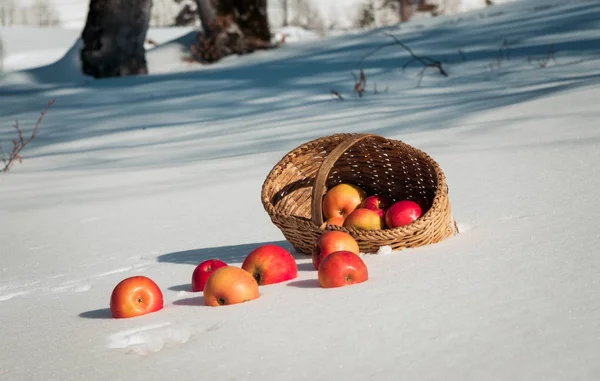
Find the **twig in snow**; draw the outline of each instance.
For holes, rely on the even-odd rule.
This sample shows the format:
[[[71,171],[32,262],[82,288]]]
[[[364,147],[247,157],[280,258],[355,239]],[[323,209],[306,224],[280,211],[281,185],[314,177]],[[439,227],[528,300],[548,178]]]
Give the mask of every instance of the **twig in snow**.
[[[379,94],[379,92],[377,88],[377,84],[375,83],[374,82],[373,90],[373,94]],[[386,88],[382,91],[384,92],[388,92],[388,86],[386,86]]]
[[[554,45],[551,45],[546,56],[540,59],[537,59],[538,64],[540,68],[545,68],[550,61],[551,59],[556,65],[555,52]]]
[[[438,70],[441,75],[448,78],[448,73],[444,68],[441,62],[430,57],[426,56],[420,56],[415,54],[410,47],[409,47],[395,36],[389,33],[382,33],[394,40],[393,41],[381,45],[375,48],[361,57],[359,61],[359,65],[367,58],[384,48],[392,46],[398,45],[408,52],[411,57],[403,66],[403,71],[412,63],[416,61],[423,65],[423,70],[419,74],[420,79],[418,84],[420,85],[424,72],[428,68],[434,68]]]
[[[337,91],[333,89],[331,90],[331,94],[341,101],[344,101],[344,99],[342,95]]]
[[[18,121],[17,120],[14,126],[17,133],[17,138],[12,140],[13,147],[10,153],[6,154],[2,147],[1,141],[0,143],[0,159],[4,164],[4,168],[0,172],[4,173],[9,171],[15,161],[22,162],[21,152],[36,136],[42,121],[47,112],[54,103],[56,99],[52,99],[41,113],[36,123],[30,136],[26,140]]]
[[[494,62],[484,65],[484,67],[490,71],[494,70],[496,68],[501,68],[502,66],[503,61],[508,60],[510,60],[509,48],[509,44],[507,39],[505,39],[502,44],[500,48],[498,49],[498,53]]]
[[[357,77],[353,72],[351,73],[354,79],[355,83],[354,88],[354,92],[355,92],[360,96],[358,97],[362,97],[362,94],[365,92],[366,88],[366,76],[362,68],[361,67],[359,78],[357,78]]]

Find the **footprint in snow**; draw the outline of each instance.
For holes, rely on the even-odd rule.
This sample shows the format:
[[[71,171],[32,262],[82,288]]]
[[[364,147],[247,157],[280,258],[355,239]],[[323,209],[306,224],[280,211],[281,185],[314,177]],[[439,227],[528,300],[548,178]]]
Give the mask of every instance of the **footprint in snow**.
[[[127,272],[133,269],[133,267],[131,266],[126,266],[128,267],[123,267],[108,271],[95,275],[94,278],[99,278],[111,275],[120,273]]]
[[[15,297],[25,295],[29,293],[36,288],[30,287],[40,283],[39,279],[33,281],[29,281],[19,284],[7,284],[0,286],[0,302],[9,300]]]
[[[13,292],[4,294],[0,294],[0,302],[2,301],[6,301],[18,296],[23,295],[29,293],[26,291],[16,291],[18,292]]]
[[[173,327],[169,322],[158,324],[145,326],[130,330],[121,331],[111,335],[107,339],[107,347],[115,349],[127,349],[127,353],[132,353],[140,355],[148,355],[162,350],[165,346],[183,344],[187,342],[191,337],[191,333],[188,329]]]
[[[133,271],[138,273],[146,270],[151,266],[147,264],[134,264],[136,265],[123,267],[108,271],[96,275],[92,278],[100,278],[111,275],[127,272]]]
[[[71,281],[51,289],[51,292],[56,293],[63,292],[67,292],[76,293],[85,292],[89,291],[92,288],[91,284],[84,283],[80,283],[76,281]]]

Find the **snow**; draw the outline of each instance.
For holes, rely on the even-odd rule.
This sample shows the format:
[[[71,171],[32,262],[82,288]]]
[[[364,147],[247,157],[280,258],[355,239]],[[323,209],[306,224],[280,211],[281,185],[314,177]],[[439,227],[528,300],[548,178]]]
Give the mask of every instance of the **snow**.
[[[0,28],[0,36],[3,40],[4,47],[3,71],[7,72],[38,68],[42,66],[50,66],[63,58],[67,60],[79,60],[76,56],[80,46],[78,40],[81,34],[80,30],[55,28],[22,27],[6,27]],[[190,27],[159,28],[155,27],[148,30],[147,35],[147,41],[151,41],[159,46],[149,43],[145,46],[150,52],[147,57],[151,71],[158,59],[159,65],[153,73],[168,70],[169,66],[173,64],[173,60],[165,60],[161,58],[176,55],[183,56],[194,38],[194,28]],[[45,36],[43,46],[40,46],[39,37],[41,33]],[[163,54],[156,54],[155,50],[160,49]],[[70,72],[70,70],[59,70],[65,72]],[[69,53],[72,48],[76,49]],[[54,73],[60,71],[55,69]]]
[[[47,29],[28,27],[0,27],[0,38],[3,44],[3,71],[11,71],[29,69],[54,63],[64,55],[77,37],[76,33],[71,30],[55,28],[45,28]],[[45,36],[43,45],[40,47],[39,34],[43,32]]]
[[[7,142],[15,136],[11,125],[17,118],[28,133],[48,100],[57,98],[34,141],[23,152],[23,162],[0,176],[0,239],[3,248],[0,269],[0,380],[202,379],[287,380],[373,379],[456,380],[597,380],[600,376],[597,354],[600,343],[600,260],[595,249],[600,243],[595,210],[599,210],[597,164],[599,158],[600,36],[600,2],[531,0],[365,32],[296,43],[207,66],[172,66],[177,41],[167,42],[149,52],[153,75],[96,81],[77,73],[76,37],[64,40],[62,59],[0,76],[0,140]],[[309,257],[296,253],[300,276],[293,281],[262,287],[260,299],[239,305],[211,308],[203,306],[200,294],[189,292],[191,273],[198,262],[215,256],[237,267],[253,248],[269,242],[291,249],[260,204],[260,188],[269,170],[285,153],[312,138],[343,131],[375,133],[412,144],[435,157],[447,176],[452,207],[462,233],[438,244],[396,252],[382,248],[379,255],[363,255],[371,278],[363,284],[337,289],[320,289]],[[163,288],[165,309],[134,319],[111,319],[108,309],[110,294],[120,279],[141,274],[152,278]],[[409,55],[394,45],[358,63],[360,57],[390,40],[383,32],[392,33],[420,54],[442,59],[450,77],[445,78],[430,68],[419,82],[417,63],[401,70]],[[360,98],[352,93],[353,77],[363,67],[371,91]],[[556,56],[543,68],[539,63],[553,48]],[[506,39],[508,59],[497,59]],[[346,101],[336,100],[330,90],[340,91]],[[374,82],[381,92],[371,93]]]
[[[287,43],[294,42],[309,41],[319,39],[320,37],[316,32],[311,31],[304,28],[293,26],[283,27],[277,28],[274,34],[273,39],[278,42],[282,42]]]
[[[380,247],[376,254],[381,255],[386,255],[391,254],[394,252],[391,246],[385,245]]]

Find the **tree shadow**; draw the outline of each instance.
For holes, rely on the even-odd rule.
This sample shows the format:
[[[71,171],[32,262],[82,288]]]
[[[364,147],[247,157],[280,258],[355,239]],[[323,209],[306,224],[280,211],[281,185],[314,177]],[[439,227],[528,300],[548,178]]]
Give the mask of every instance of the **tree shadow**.
[[[165,164],[162,156],[148,156],[143,149],[155,146],[160,150],[166,144],[188,144],[194,149],[180,149],[169,158],[167,165],[173,165],[243,156],[273,154],[273,158],[311,139],[338,131],[341,124],[347,132],[370,132],[396,139],[406,132],[455,128],[466,116],[488,110],[600,83],[600,74],[587,70],[590,75],[533,75],[521,84],[501,82],[502,77],[528,70],[533,74],[542,69],[525,64],[529,58],[546,54],[551,46],[557,51],[558,65],[569,65],[584,57],[596,59],[600,37],[587,34],[596,25],[600,9],[596,2],[541,8],[523,6],[523,12],[489,10],[442,18],[436,26],[424,28],[413,22],[358,34],[333,37],[327,42],[298,46],[299,54],[271,52],[261,57],[261,53],[242,65],[214,65],[190,74],[188,70],[173,73],[91,80],[78,74],[78,41],[64,58],[49,66],[27,70],[20,73],[43,87],[25,85],[19,81],[2,83],[0,117],[12,120],[31,110],[30,103],[43,104],[58,91],[62,101],[51,112],[58,119],[44,121],[44,127],[53,133],[38,136],[36,146],[45,148],[29,152],[30,157],[86,154],[86,160],[57,160],[55,169],[83,170],[96,169],[143,169]],[[361,56],[390,41],[384,31],[391,32],[420,55],[442,60],[452,74],[442,81],[436,70],[427,70],[420,90],[415,90],[421,68],[416,61],[398,76],[389,77],[411,59],[405,50],[393,45],[370,56],[359,65]],[[391,83],[390,95],[382,94],[378,97],[348,98],[346,102],[336,102],[324,96],[334,88],[344,94],[352,94],[354,84],[347,74],[363,67],[371,84],[380,77]],[[152,135],[154,129],[168,130],[190,128],[191,134],[165,133],[158,139],[148,139],[143,135],[135,141],[116,138],[124,133]],[[499,50],[506,39],[511,64],[490,72],[484,66],[496,62]],[[249,177],[259,168],[254,160],[244,160],[234,175]],[[76,139],[116,136],[107,143],[89,145],[72,144]],[[295,127],[295,134],[282,133],[281,112],[286,114],[286,125]],[[173,183],[157,181],[151,192],[165,192]],[[264,132],[251,139],[229,139],[237,134],[247,134],[258,130]],[[202,144],[208,137],[225,139],[225,144]],[[389,108],[389,103],[378,100],[393,95],[398,107]],[[206,180],[223,182],[229,175],[220,173]],[[103,189],[92,196],[104,199],[110,193]],[[81,95],[96,91],[104,96],[91,98]],[[313,113],[322,114],[319,123],[314,123]],[[485,22],[467,23],[482,16],[486,17]],[[267,163],[260,163],[260,171],[272,168]],[[501,17],[502,12],[511,12],[511,17]],[[78,192],[71,192],[68,197],[78,197]],[[194,37],[192,32],[179,40]],[[138,190],[131,190],[132,196],[137,197]],[[214,93],[222,94],[217,97],[205,96]],[[149,89],[161,88],[160,94]],[[128,155],[119,155],[125,149]]]
[[[90,319],[111,319],[113,318],[111,312],[109,308],[102,308],[104,309],[99,309],[83,312],[79,314],[79,317]]]
[[[300,288],[319,288],[321,287],[317,279],[304,279],[306,280],[301,280],[290,282],[286,285],[288,286]]]
[[[301,257],[302,254],[296,254],[295,250],[291,244],[286,240],[280,241],[263,242],[226,246],[188,250],[175,252],[162,255],[157,258],[157,261],[161,263],[171,263],[197,265],[206,260],[214,258],[221,260],[229,264],[241,264],[248,254],[255,249],[266,244],[272,244],[280,246],[289,251],[297,259],[307,257],[305,256]],[[182,285],[170,289],[176,291],[180,291],[184,290]]]

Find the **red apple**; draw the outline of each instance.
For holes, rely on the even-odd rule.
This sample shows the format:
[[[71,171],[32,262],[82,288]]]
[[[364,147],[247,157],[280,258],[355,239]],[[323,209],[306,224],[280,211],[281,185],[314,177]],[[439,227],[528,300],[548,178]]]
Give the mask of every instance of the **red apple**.
[[[191,286],[192,291],[195,292],[203,291],[205,286],[206,282],[211,274],[217,269],[221,267],[227,266],[227,263],[217,259],[208,259],[199,264],[195,269],[192,275]]]
[[[312,262],[315,269],[318,270],[320,264],[325,257],[334,252],[343,250],[352,252],[356,254],[360,252],[359,246],[356,240],[348,233],[340,231],[328,231],[319,236],[312,251]]]
[[[378,212],[370,209],[364,208],[358,208],[348,215],[344,221],[343,226],[346,227],[355,227],[360,229],[369,230],[376,230],[384,228],[384,221]]]
[[[210,276],[204,288],[204,303],[208,306],[218,306],[236,304],[257,299],[260,295],[258,285],[256,281],[250,273],[238,267],[232,266],[224,266],[214,271]]]
[[[344,184],[339,184],[328,190],[323,199],[322,209],[325,219],[327,220],[333,217],[344,217],[351,213],[355,209],[359,206],[366,196],[366,193],[359,187],[355,185],[342,183]]]
[[[142,315],[154,312],[162,309],[164,305],[162,292],[158,285],[150,278],[143,276],[132,276],[119,282],[113,290],[110,300],[110,309],[111,313],[114,318],[128,318]]]
[[[359,208],[364,208],[373,210],[377,212],[383,219],[385,215],[385,212],[390,205],[392,205],[392,201],[389,197],[382,195],[372,195],[363,200]]]
[[[387,227],[392,228],[398,227],[405,226],[410,224],[417,219],[422,215],[422,210],[420,206],[416,202],[408,200],[403,200],[395,203],[389,207],[387,211],[385,216],[385,220]]]
[[[242,265],[242,269],[246,270],[252,275],[259,285],[265,285],[277,283],[293,279],[297,277],[298,268],[294,257],[288,251],[281,247],[273,244],[266,244],[252,251],[245,259]]]
[[[318,271],[318,280],[322,288],[329,288],[340,287],[364,282],[368,280],[368,271],[366,266],[361,257],[352,252],[346,251],[337,251],[327,256],[322,262]]]

